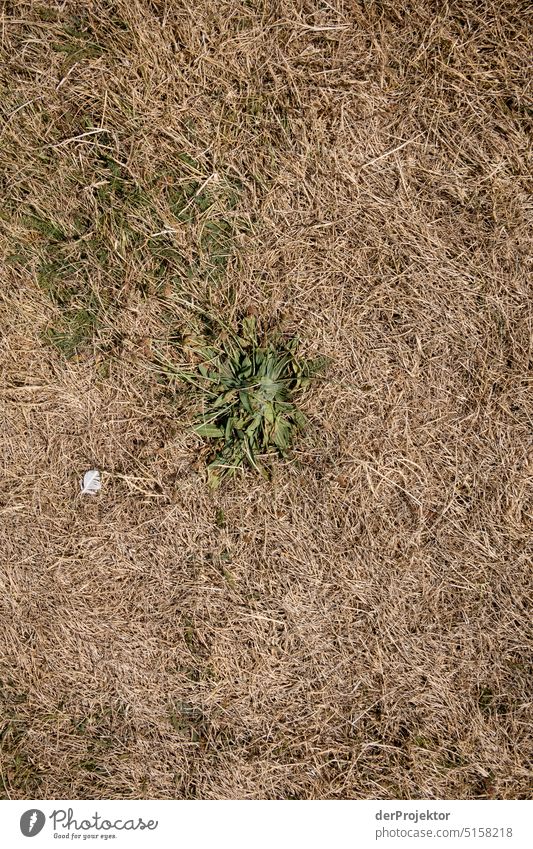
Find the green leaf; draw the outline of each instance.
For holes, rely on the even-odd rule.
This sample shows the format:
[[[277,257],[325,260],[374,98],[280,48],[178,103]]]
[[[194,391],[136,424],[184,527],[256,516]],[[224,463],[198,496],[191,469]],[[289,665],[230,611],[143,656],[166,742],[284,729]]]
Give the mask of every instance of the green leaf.
[[[260,390],[265,399],[270,400],[274,400],[278,394],[279,395],[282,390],[282,384],[272,379],[270,375],[266,375],[260,379]]]
[[[263,409],[263,413],[266,420],[269,424],[273,424],[275,419],[274,410],[271,403],[265,403]]]
[[[220,395],[216,399],[211,406],[213,410],[222,407],[223,405],[230,404],[236,399],[236,390],[230,390]]]
[[[240,373],[243,378],[249,378],[252,374],[252,362],[247,355],[243,360],[241,366]]]
[[[247,436],[252,436],[260,425],[261,423],[261,414],[256,414],[252,420],[246,431]]]
[[[218,349],[208,346],[200,346],[194,349],[205,361],[211,362],[217,358],[220,353]]]
[[[239,398],[242,405],[246,412],[251,413],[253,412],[250,402],[248,393],[242,390],[239,394]]]
[[[306,427],[307,423],[307,419],[305,415],[298,410],[295,409],[292,415],[292,417],[297,427],[302,430]]]
[[[221,476],[219,472],[213,466],[211,463],[207,468],[207,481],[210,488],[214,490],[218,488],[221,482]]]
[[[255,345],[257,340],[256,339],[256,320],[255,316],[248,316],[243,319],[242,324],[242,332],[244,337],[250,344]]]
[[[266,480],[270,481],[271,477],[271,475],[268,470],[267,470],[263,464],[256,460],[255,462],[255,466],[256,468],[259,472]]]
[[[230,416],[227,420],[224,433],[225,442],[227,443],[230,441],[232,432],[234,427],[235,419]]]
[[[283,450],[287,449],[289,447],[290,439],[290,428],[286,420],[279,416],[278,416],[275,422],[273,430],[273,439],[276,446]]]
[[[224,430],[212,424],[202,423],[194,427],[194,431],[200,436],[203,436],[209,438],[216,438],[224,436]]]
[[[255,460],[252,445],[245,434],[242,441],[244,451],[246,455],[252,464],[255,465]]]

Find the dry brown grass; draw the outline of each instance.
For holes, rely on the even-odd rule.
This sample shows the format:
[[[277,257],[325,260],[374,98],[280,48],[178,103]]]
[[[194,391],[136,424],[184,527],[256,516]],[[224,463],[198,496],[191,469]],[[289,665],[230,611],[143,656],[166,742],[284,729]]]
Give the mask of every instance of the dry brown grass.
[[[528,5],[517,0],[403,3],[339,0],[4,2],[0,19],[1,319],[1,715],[3,796],[14,798],[525,798],[531,789],[531,742],[532,364],[530,136],[533,112],[528,64],[532,43]],[[248,473],[212,496],[197,461],[200,442],[189,430],[193,399],[160,383],[152,365],[154,348],[181,357],[171,337],[185,329],[184,295],[215,308],[228,322],[253,306],[263,320],[299,334],[307,354],[330,357],[328,374],[303,400],[312,425],[297,449],[299,464],[279,463],[272,486]],[[78,478],[93,465],[104,471],[103,491],[93,500],[78,497]]]

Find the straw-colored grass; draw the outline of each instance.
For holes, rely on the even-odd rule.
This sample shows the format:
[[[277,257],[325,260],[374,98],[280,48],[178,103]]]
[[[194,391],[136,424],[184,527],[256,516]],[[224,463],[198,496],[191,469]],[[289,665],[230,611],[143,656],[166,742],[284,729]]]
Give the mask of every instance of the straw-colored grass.
[[[524,798],[532,791],[531,661],[532,447],[531,131],[533,110],[529,62],[533,38],[527,4],[518,0],[396,3],[347,0],[129,0],[77,2],[5,0],[0,6],[0,357],[1,379],[0,600],[0,783],[7,798]],[[252,310],[268,328],[301,339],[302,357],[327,357],[328,371],[304,394],[301,407],[310,424],[295,444],[296,461],[278,460],[271,483],[247,470],[212,493],[206,485],[203,441],[190,429],[198,410],[196,396],[159,378],[157,356],[183,363],[192,313],[186,303],[213,311],[232,326]],[[78,479],[94,466],[102,471],[102,493],[81,499]]]

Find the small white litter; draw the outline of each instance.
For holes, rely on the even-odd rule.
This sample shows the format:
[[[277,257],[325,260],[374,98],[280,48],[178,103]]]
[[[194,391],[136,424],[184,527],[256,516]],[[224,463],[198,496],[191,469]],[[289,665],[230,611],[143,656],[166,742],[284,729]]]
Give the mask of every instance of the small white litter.
[[[80,482],[82,495],[95,495],[101,490],[101,478],[100,473],[97,469],[93,469],[86,472],[83,478]]]

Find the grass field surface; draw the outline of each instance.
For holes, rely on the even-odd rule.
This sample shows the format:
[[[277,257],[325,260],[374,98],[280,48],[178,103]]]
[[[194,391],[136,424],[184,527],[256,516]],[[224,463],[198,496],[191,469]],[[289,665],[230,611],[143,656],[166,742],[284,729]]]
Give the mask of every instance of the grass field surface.
[[[0,562],[0,794],[5,798],[311,799],[527,798],[532,790],[531,615],[533,532],[531,64],[533,33],[530,5],[516,0],[374,2],[370,0],[100,0],[53,2],[4,0],[0,4]],[[270,458],[271,480],[246,467],[213,491],[207,483],[210,442],[194,430],[202,398],[174,374],[197,365],[198,338],[222,341],[250,315],[267,338],[297,339],[302,359],[326,364],[296,400],[307,422],[287,457]],[[81,496],[80,480],[90,468],[101,471],[102,487],[96,496]]]

